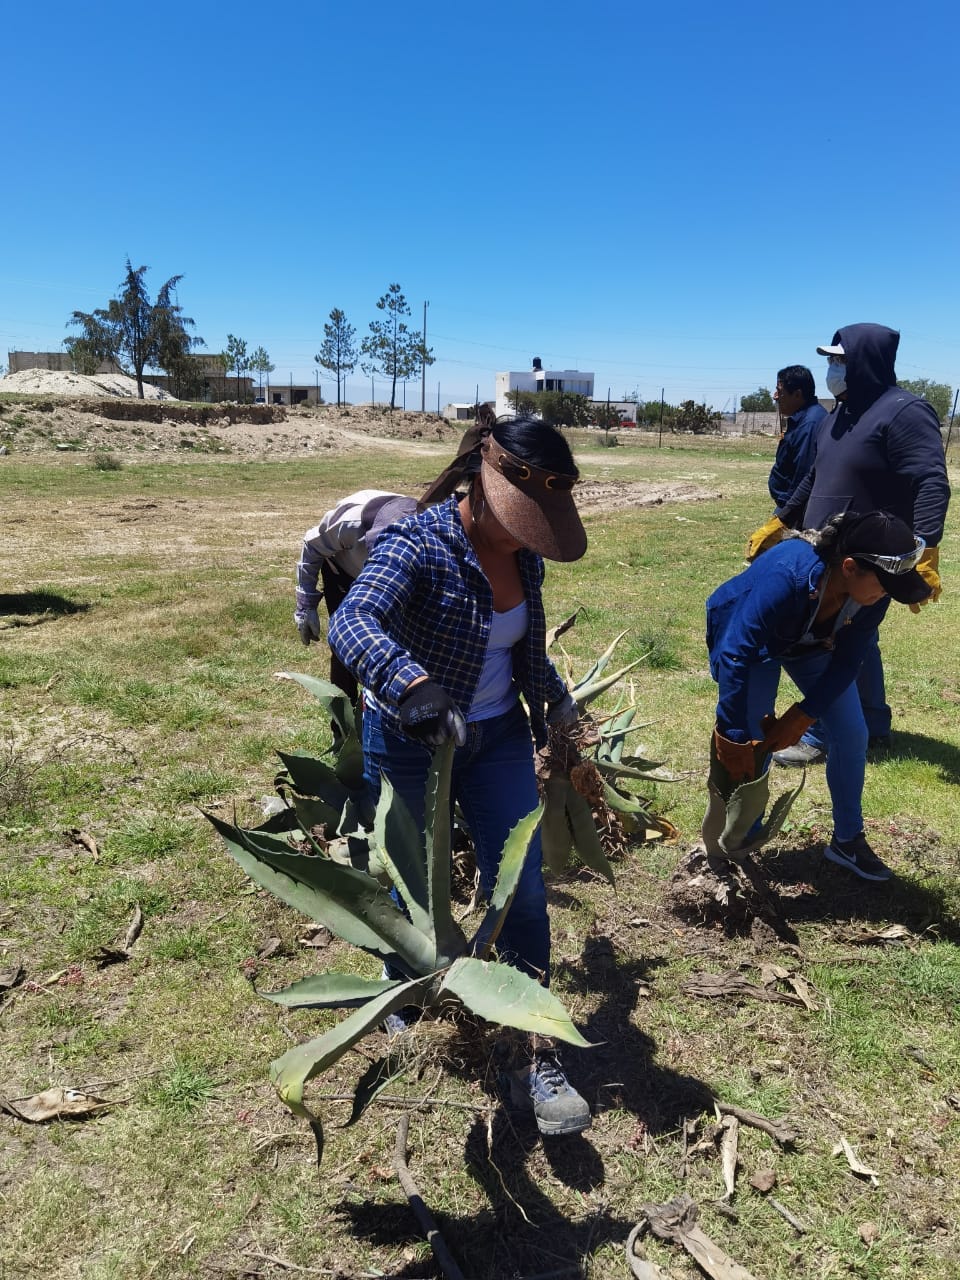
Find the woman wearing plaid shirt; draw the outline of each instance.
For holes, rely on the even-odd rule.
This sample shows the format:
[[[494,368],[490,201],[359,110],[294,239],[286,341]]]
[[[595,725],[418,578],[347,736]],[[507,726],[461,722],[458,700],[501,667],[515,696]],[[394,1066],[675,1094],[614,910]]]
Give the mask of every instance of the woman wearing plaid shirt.
[[[329,627],[329,644],[364,687],[363,742],[366,780],[376,796],[383,773],[423,827],[426,779],[433,747],[456,740],[451,792],[462,808],[474,842],[482,889],[488,898],[495,884],[499,856],[511,828],[540,803],[534,767],[534,740],[545,741],[547,723],[576,718],[576,705],[546,653],[546,626],[542,599],[543,557],[568,562],[583,556],[587,540],[571,494],[578,475],[569,446],[559,431],[533,418],[519,418],[467,433],[456,460],[424,496],[425,510],[384,530]],[[549,981],[550,937],[539,832],[531,843],[519,885],[499,939],[500,956],[545,982]],[[509,1074],[511,1101],[532,1107],[542,1133],[578,1133],[590,1125],[589,1107],[566,1079],[552,1045],[537,1042],[524,1066]],[[459,480],[471,478],[467,495],[451,494]]]

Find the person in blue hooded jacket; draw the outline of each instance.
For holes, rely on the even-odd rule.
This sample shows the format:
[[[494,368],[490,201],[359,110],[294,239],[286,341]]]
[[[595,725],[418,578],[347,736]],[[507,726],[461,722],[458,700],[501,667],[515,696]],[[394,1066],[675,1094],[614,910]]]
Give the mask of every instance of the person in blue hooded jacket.
[[[939,552],[950,496],[939,421],[931,404],[896,385],[895,361],[900,334],[884,325],[863,323],[846,326],[834,332],[832,343],[816,349],[828,359],[826,385],[838,403],[819,428],[813,464],[771,522],[753,535],[748,546],[749,560],[764,550],[788,528],[819,528],[831,515],[846,511],[888,511],[906,523],[927,545],[917,568],[930,586],[929,600],[940,597]],[[890,743],[891,719],[878,640],[875,631],[868,644],[858,682],[871,745],[880,748]],[[815,725],[794,748],[777,754],[778,764],[801,765],[823,761],[827,742]],[[910,607],[917,613],[921,604],[914,602]]]
[[[714,743],[716,758],[731,776],[742,781],[754,776],[758,757],[769,766],[769,754],[794,745],[815,720],[820,722],[828,745],[826,777],[832,803],[834,830],[824,856],[867,880],[885,881],[892,873],[868,845],[863,828],[862,800],[868,733],[856,686],[858,672],[891,598],[910,605],[927,599],[931,589],[916,569],[926,546],[903,521],[887,512],[842,513],[825,522],[821,529],[788,535],[742,573],[722,584],[707,600],[707,641],[712,675],[719,685]],[[780,718],[773,715],[781,670],[790,676],[802,696]]]

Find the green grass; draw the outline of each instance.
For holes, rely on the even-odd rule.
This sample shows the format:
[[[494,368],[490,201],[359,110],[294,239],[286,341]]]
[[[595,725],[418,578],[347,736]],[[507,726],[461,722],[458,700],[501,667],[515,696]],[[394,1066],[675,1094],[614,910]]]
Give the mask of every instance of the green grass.
[[[293,569],[302,533],[338,495],[373,482],[415,493],[446,461],[447,445],[426,453],[394,445],[258,464],[204,455],[169,461],[125,451],[122,469],[103,472],[76,457],[11,455],[0,470],[0,502],[10,523],[0,559],[7,596],[0,617],[0,972],[22,962],[26,980],[0,1003],[0,1081],[12,1098],[61,1082],[119,1101],[96,1120],[39,1127],[0,1114],[0,1275],[171,1280],[255,1267],[244,1248],[284,1258],[296,1266],[434,1274],[390,1167],[397,1108],[382,1104],[349,1129],[343,1102],[322,1102],[328,1145],[318,1183],[307,1130],[289,1117],[265,1078],[269,1061],[331,1023],[336,1014],[288,1013],[257,996],[325,967],[375,973],[376,963],[337,943],[317,952],[299,944],[305,920],[247,884],[198,812],[202,808],[255,824],[279,763],[274,749],[324,749],[328,730],[308,697],[276,671],[326,672],[323,650],[303,647],[291,622]],[[955,1109],[960,973],[960,594],[953,585],[960,538],[947,524],[944,599],[918,616],[894,608],[881,635],[899,749],[867,770],[865,804],[871,840],[899,874],[892,888],[851,885],[817,853],[831,822],[823,773],[814,769],[768,864],[798,935],[792,951],[693,927],[663,908],[672,873],[700,823],[715,693],[703,647],[703,598],[741,566],[745,536],[768,515],[765,482],[774,442],[630,439],[610,452],[574,432],[585,479],[701,483],[723,499],[589,515],[586,559],[549,567],[544,593],[552,622],[584,606],[563,644],[578,673],[625,627],[619,662],[650,653],[631,677],[643,721],[632,749],[665,762],[682,780],[650,789],[681,832],[679,847],[643,846],[619,866],[616,892],[585,876],[551,888],[556,990],[599,1047],[566,1058],[597,1112],[584,1140],[547,1147],[491,1109],[492,1165],[485,1114],[440,1106],[412,1114],[410,1166],[471,1280],[571,1267],[594,1280],[623,1276],[622,1244],[643,1203],[689,1191],[701,1203],[705,1229],[757,1277],[952,1277],[950,1231],[960,1212],[960,1113]],[[701,1153],[679,1179],[683,1118],[709,1132],[711,1094],[794,1124],[802,1138],[793,1150],[743,1127],[735,1222],[711,1207],[722,1189],[716,1151]],[[744,968],[753,981],[764,961],[798,969],[812,985],[818,1008],[691,999],[682,988],[692,972]],[[433,1061],[404,1085],[411,1095],[486,1106],[482,1062],[452,1040],[447,1074]],[[777,1196],[809,1225],[801,1238],[747,1184],[761,1166],[777,1169]],[[345,1093],[366,1062],[356,1054],[311,1084],[312,1097]],[[915,936],[900,948],[856,944],[848,935],[898,922]],[[145,925],[127,961],[98,968],[98,948],[120,946],[138,905]],[[844,1135],[881,1177],[874,1190],[830,1153]],[[651,1245],[662,1266],[683,1268],[677,1253]],[[95,838],[98,858],[68,834],[77,828]],[[858,1229],[870,1220],[879,1233],[868,1247]]]

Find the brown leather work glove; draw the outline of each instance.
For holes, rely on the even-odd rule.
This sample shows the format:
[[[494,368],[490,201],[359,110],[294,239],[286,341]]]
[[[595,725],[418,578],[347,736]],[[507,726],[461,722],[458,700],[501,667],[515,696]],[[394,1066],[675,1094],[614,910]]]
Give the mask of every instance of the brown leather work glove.
[[[799,704],[793,703],[782,716],[778,717],[772,714],[763,717],[761,724],[764,734],[762,745],[767,752],[776,752],[796,744],[809,727],[815,722],[815,718],[808,715],[800,708]]]
[[[725,737],[715,727],[713,735],[714,754],[717,760],[727,772],[732,782],[740,783],[752,780],[757,777],[757,748],[762,745],[755,740],[744,743],[737,743]]]

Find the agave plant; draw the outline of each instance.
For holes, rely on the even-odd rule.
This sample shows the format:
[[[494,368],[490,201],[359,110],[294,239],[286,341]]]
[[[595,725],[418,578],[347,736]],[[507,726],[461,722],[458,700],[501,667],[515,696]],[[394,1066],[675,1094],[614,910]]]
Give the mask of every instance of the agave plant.
[[[301,825],[286,833],[266,828],[244,829],[207,814],[238,864],[252,880],[349,943],[381,959],[403,978],[375,978],[329,972],[308,977],[282,990],[262,994],[276,1003],[295,1009],[351,1008],[353,1012],[335,1026],[283,1055],[271,1065],[271,1078],[286,1106],[309,1122],[316,1138],[318,1164],[324,1147],[321,1121],[304,1102],[305,1083],[337,1061],[390,1014],[413,1005],[432,1015],[467,1011],[491,1022],[587,1046],[558,998],[525,973],[490,958],[518,882],[529,845],[543,814],[541,805],[512,829],[502,852],[496,886],[479,927],[469,939],[451,915],[450,781],[453,743],[436,752],[427,783],[425,837],[385,777],[375,814],[371,845],[378,867],[386,873],[405,905],[405,911],[374,874],[332,859],[324,845],[313,838],[308,822],[318,811],[293,802]],[[405,1066],[402,1051],[379,1057],[357,1082],[350,1124]],[[299,683],[329,699],[329,686],[298,676]],[[304,780],[306,765],[298,763],[289,775]]]
[[[637,710],[631,694],[628,706],[623,697],[611,715],[597,718],[586,710],[590,703],[612,687],[645,659],[645,654],[612,673],[605,673],[615,650],[627,632],[620,633],[581,679],[574,682],[569,674],[570,691],[577,704],[579,718],[575,726],[550,726],[547,747],[538,754],[538,773],[545,806],[541,835],[545,865],[556,874],[565,869],[574,851],[583,863],[615,882],[608,855],[623,851],[628,835],[650,840],[677,835],[673,825],[653,813],[649,800],[631,795],[622,784],[627,779],[670,781],[672,776],[659,772],[663,763],[625,752],[627,735],[648,725],[636,721]],[[552,641],[575,623],[576,613],[549,634]]]
[[[781,794],[774,803],[767,819],[763,821],[769,800],[769,771],[765,769],[766,755],[758,746],[755,750],[755,779],[736,784],[717,756],[715,744],[711,737],[710,768],[708,779],[708,806],[701,827],[701,840],[707,856],[724,858],[730,861],[742,861],[747,855],[757,851],[779,832],[794,802],[802,790],[805,782],[805,770],[798,786]]]

